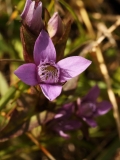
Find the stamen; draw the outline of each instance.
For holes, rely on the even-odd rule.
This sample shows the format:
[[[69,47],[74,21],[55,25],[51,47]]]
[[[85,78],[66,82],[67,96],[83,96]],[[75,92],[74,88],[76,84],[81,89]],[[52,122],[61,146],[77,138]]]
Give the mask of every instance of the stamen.
[[[41,82],[46,83],[54,84],[58,82],[59,80],[59,68],[55,63],[51,62],[45,62],[41,61],[40,65],[38,67],[38,77]]]

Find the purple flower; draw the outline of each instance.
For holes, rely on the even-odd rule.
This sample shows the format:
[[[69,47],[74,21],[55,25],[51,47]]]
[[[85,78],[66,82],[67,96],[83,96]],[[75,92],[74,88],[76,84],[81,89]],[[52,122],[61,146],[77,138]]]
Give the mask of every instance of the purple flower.
[[[42,30],[39,35],[35,43],[34,50],[34,61],[35,63],[36,64],[32,63],[25,64],[21,66],[14,72],[16,76],[17,76],[25,83],[32,86],[35,85],[39,84],[44,94],[49,100],[53,100],[58,96],[60,95],[62,88],[63,83],[64,83],[68,80],[78,75],[84,71],[91,63],[91,61],[79,56],[75,56],[66,58],[56,63],[56,52],[53,44],[50,38],[47,33],[43,30]]]
[[[60,118],[65,119],[71,116],[72,113],[74,113],[74,104],[73,103],[70,103],[63,105],[62,108],[58,109],[57,112],[57,113],[54,117],[55,119],[59,119]]]
[[[61,37],[63,33],[63,26],[62,21],[58,13],[59,12],[55,12],[48,22],[48,32],[51,38],[55,37],[53,36],[57,37]]]
[[[42,20],[41,16],[42,18],[42,2],[34,1],[30,0],[26,0],[26,3],[23,11],[21,15],[22,20],[23,18],[23,23],[29,26],[29,28],[37,33],[39,33],[42,28],[43,28],[43,24]]]
[[[58,110],[56,115],[54,117],[54,119],[53,119],[49,122],[47,127],[52,130],[58,134],[62,137],[64,138],[68,138],[71,137],[67,134],[65,132],[78,129],[79,127],[80,129],[81,123],[79,121],[72,119],[71,120],[74,109],[74,105],[73,103],[69,103],[69,104],[62,105],[64,106]]]
[[[82,100],[80,102],[80,99],[78,99],[78,108],[77,115],[83,119],[88,125],[92,127],[96,127],[97,125],[94,119],[97,116],[103,115],[107,113],[112,107],[111,103],[107,101],[103,101],[98,103],[96,100],[99,95],[100,90],[99,90],[98,86],[94,86]]]

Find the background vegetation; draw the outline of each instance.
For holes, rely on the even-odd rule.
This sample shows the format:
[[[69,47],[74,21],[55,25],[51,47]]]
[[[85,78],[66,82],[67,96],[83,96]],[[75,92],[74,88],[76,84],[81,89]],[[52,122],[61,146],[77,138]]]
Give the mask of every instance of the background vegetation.
[[[22,45],[20,39],[20,35],[19,31],[21,24],[20,14],[22,11],[24,6],[25,0],[0,0],[0,143],[0,160],[46,160],[50,159],[63,160],[120,160],[120,144],[119,140],[120,134],[120,118],[119,114],[120,106],[120,14],[120,4],[119,0],[83,0],[85,1],[77,0],[47,0],[49,1],[42,0],[43,4],[52,15],[57,10],[65,24],[70,18],[72,21],[71,29],[65,51],[64,56],[76,55],[80,55],[92,60],[92,65],[87,70],[78,77],[64,85],[63,91],[56,101],[50,103],[44,98],[42,94],[38,96],[31,88],[20,81],[18,79],[13,73],[15,69],[23,63]],[[70,133],[71,138],[67,140],[62,138],[48,130],[46,131],[40,124],[44,119],[48,110],[52,111],[55,106],[62,106],[63,103],[75,100],[77,97],[81,97],[86,95],[90,88],[97,84],[100,87],[101,93],[98,100],[108,100],[113,104],[113,109],[107,114],[96,119],[98,126],[95,128],[89,128],[87,136],[82,134],[80,130]]]

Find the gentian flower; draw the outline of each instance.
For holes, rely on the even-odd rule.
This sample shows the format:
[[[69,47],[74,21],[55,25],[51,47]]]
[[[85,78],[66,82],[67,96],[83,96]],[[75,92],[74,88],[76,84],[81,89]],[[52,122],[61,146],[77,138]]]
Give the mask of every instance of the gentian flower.
[[[22,65],[14,72],[16,76],[17,76],[25,83],[32,86],[39,84],[44,94],[49,100],[53,100],[58,96],[60,95],[62,89],[62,85],[71,78],[76,76],[83,72],[91,63],[91,61],[79,56],[75,56],[66,58],[56,63],[56,52],[53,44],[49,36],[46,31],[42,30],[39,35],[35,43],[34,50],[34,60],[35,64],[33,63],[24,64]]]
[[[42,28],[43,28],[42,15],[42,2],[34,1],[30,0],[26,0],[26,3],[23,11],[21,15],[22,20],[23,18],[23,23],[28,26],[29,26],[30,29],[37,33],[39,33]]]
[[[69,118],[72,114],[73,112],[74,114],[74,109],[75,107],[73,103],[67,103],[69,104],[64,104],[62,107],[57,110],[57,113],[54,117],[54,119],[59,119],[60,118],[64,119]]]
[[[88,125],[92,127],[96,127],[97,125],[97,124],[94,119],[95,117],[106,114],[112,107],[111,103],[107,101],[97,102],[96,100],[99,95],[100,90],[97,85],[95,86],[94,86],[82,100],[78,99],[78,108],[77,115],[83,119]]]
[[[51,38],[56,37],[60,38],[62,36],[63,32],[63,26],[62,21],[58,13],[59,12],[55,12],[48,22],[48,32]]]
[[[66,138],[70,138],[70,136],[66,133],[65,132],[78,129],[79,127],[80,129],[81,123],[77,120],[72,119],[71,120],[74,109],[74,105],[73,103],[69,103],[69,104],[62,105],[64,106],[58,110],[56,115],[54,117],[49,123],[48,121],[47,128],[55,132],[61,136],[61,137]]]

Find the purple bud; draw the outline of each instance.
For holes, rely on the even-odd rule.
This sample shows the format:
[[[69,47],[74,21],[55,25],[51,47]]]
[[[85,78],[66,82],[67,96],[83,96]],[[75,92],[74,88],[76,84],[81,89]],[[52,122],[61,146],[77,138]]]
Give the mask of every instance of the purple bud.
[[[61,37],[63,33],[63,26],[62,21],[58,13],[59,12],[55,12],[48,22],[48,31],[51,38],[56,37]]]
[[[43,28],[42,15],[42,2],[34,1],[30,0],[26,0],[26,3],[23,11],[21,15],[22,20],[23,18],[23,23],[29,27],[30,29],[36,33],[39,33],[42,28]]]

